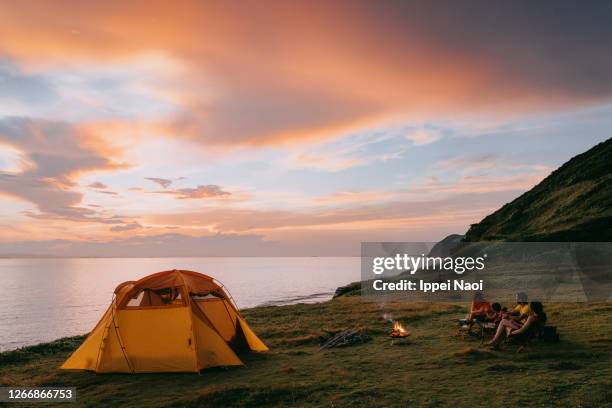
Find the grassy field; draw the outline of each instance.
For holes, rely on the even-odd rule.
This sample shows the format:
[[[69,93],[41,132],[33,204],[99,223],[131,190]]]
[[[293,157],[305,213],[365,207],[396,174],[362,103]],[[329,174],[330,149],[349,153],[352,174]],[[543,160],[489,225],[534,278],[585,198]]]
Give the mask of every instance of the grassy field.
[[[60,371],[58,366],[82,340],[80,336],[0,354],[0,386],[77,386],[77,406],[196,407],[324,406],[329,407],[415,406],[492,407],[597,407],[612,406],[612,305],[556,305],[547,308],[550,323],[558,326],[563,341],[555,345],[537,344],[531,350],[516,354],[516,345],[497,352],[481,348],[477,339],[455,338],[455,324],[449,320],[465,315],[467,305],[398,303],[382,305],[364,302],[357,297],[347,297],[320,304],[257,308],[243,311],[252,327],[271,348],[269,353],[243,356],[247,366],[205,370],[200,374],[101,374]],[[323,331],[363,327],[372,339],[364,344],[318,351]],[[387,335],[391,325],[382,318],[383,313],[389,313],[412,332],[411,341],[403,345],[392,345]]]

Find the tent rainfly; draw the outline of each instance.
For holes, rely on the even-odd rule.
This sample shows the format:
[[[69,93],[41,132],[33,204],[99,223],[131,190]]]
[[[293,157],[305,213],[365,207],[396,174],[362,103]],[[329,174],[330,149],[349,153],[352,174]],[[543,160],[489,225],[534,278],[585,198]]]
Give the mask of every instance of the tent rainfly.
[[[185,270],[173,270],[156,273],[136,281],[123,282],[115,290],[111,305],[83,343],[62,365],[61,369],[80,369],[98,372],[125,372],[132,373],[155,372],[198,372],[206,367],[237,365],[243,364],[236,354],[245,351],[268,351],[267,347],[250,328],[234,304],[230,295],[224,290],[223,286],[207,275]]]

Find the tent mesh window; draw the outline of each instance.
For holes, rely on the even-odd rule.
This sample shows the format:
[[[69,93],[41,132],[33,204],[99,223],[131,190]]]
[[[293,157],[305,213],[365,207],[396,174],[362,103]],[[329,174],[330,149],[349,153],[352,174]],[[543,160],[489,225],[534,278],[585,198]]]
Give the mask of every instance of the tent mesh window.
[[[209,292],[205,293],[190,293],[191,299],[195,301],[208,300],[213,299],[217,300],[222,299],[222,297],[212,292]]]
[[[153,307],[176,306],[186,306],[185,300],[179,287],[168,287],[170,288],[150,289],[145,288],[141,289],[131,297],[125,306],[126,309],[133,308]]]

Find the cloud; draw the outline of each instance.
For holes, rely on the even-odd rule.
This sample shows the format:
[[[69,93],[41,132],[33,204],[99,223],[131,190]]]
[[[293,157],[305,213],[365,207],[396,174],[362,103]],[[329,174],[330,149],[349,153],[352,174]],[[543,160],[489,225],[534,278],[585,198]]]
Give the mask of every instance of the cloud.
[[[149,177],[145,177],[146,180],[149,180],[159,185],[164,188],[166,188],[173,184],[173,180],[162,178]]]
[[[108,188],[108,186],[100,182],[93,182],[88,185],[89,188],[96,189],[104,189]]]
[[[35,8],[18,1],[4,5],[0,18],[0,48],[11,58],[41,66],[78,61],[98,61],[106,64],[152,54],[163,54],[182,67],[160,92],[178,106],[179,113],[159,119],[160,130],[172,137],[184,137],[207,146],[273,145],[334,138],[349,130],[391,118],[422,121],[441,117],[480,114],[490,116],[526,114],[609,101],[612,97],[612,46],[611,9],[604,1],[574,8],[570,3],[553,8],[542,2],[483,2],[472,8],[449,2],[387,2],[383,4],[365,1],[304,3],[268,2],[237,7],[212,2],[150,3],[109,2],[103,7],[70,4],[57,14],[57,3],[42,3]],[[431,140],[431,135],[419,134],[416,143]]]
[[[292,85],[284,85],[270,82],[249,84],[239,84],[232,81],[223,95],[211,103],[189,104],[183,106],[183,112],[174,119],[167,123],[169,133],[186,137],[194,141],[208,145],[247,145],[256,146],[281,144],[331,138],[344,130],[349,130],[355,127],[357,121],[372,120],[381,112],[377,102],[367,102],[348,96],[340,95],[330,90],[320,89],[301,89]],[[263,103],[253,103],[256,101],[266,101]]]
[[[507,157],[500,154],[481,154],[456,156],[440,160],[431,164],[424,172],[427,176],[421,178],[419,182],[409,186],[408,190],[396,195],[405,199],[414,199],[420,197],[434,198],[460,196],[466,194],[476,194],[518,192],[529,190],[549,175],[553,168],[547,165],[539,163],[525,163],[509,161]],[[500,201],[500,205],[505,203]]]
[[[140,223],[136,222],[132,222],[132,223],[114,226],[110,228],[110,231],[115,232],[131,231],[140,229],[144,228]]]
[[[334,207],[324,209],[318,208],[300,211],[229,208],[213,208],[201,211],[165,214],[151,214],[143,217],[149,225],[171,225],[205,229],[215,232],[232,233],[261,233],[267,236],[272,231],[286,231],[307,230],[330,231],[336,229],[361,229],[371,231],[377,229],[381,231],[398,228],[407,231],[414,225],[442,226],[446,223],[465,226],[477,221],[491,210],[515,197],[518,191],[511,186],[505,190],[499,189],[492,192],[483,192],[476,184],[477,191],[471,192],[466,188],[453,191],[445,196],[433,197],[424,193],[431,193],[425,190],[412,194],[396,194],[395,199],[378,202],[365,201],[358,205]]]
[[[339,172],[351,168],[379,162],[401,159],[410,146],[405,141],[401,129],[371,129],[347,135],[341,139],[319,143],[309,147],[300,147],[294,154],[289,156],[289,166],[298,168],[313,169],[328,172]]]
[[[109,190],[107,190],[108,186],[100,182],[92,182],[94,183],[90,183],[87,187],[94,189],[97,193],[115,196],[119,196],[120,195],[116,192]]]
[[[439,140],[442,136],[440,132],[435,130],[422,128],[421,129],[417,129],[410,132],[406,135],[406,139],[411,140],[415,145],[419,146],[429,144]]]
[[[298,168],[306,168],[329,172],[335,172],[366,164],[368,161],[363,158],[356,156],[340,156],[333,153],[335,152],[327,152],[325,153],[299,153],[292,158],[292,165]]]
[[[500,154],[484,154],[482,155],[453,157],[436,162],[430,166],[430,170],[434,172],[436,179],[443,178],[448,178],[449,175],[460,175],[459,179],[463,181],[480,179],[481,180],[490,179],[493,184],[504,179],[514,179],[526,189],[531,187],[533,180],[541,180],[555,169],[548,165],[540,163],[531,163],[511,162],[507,158]],[[492,189],[503,188],[503,186],[496,187],[492,185]]]
[[[267,2],[236,7],[222,3],[187,1],[177,5],[160,2],[112,2],[77,4],[11,2],[4,4],[0,13],[0,80],[0,111],[13,112],[14,103],[23,111],[70,121],[23,118],[0,118],[0,145],[13,149],[1,159],[0,193],[20,199],[16,204],[8,200],[7,223],[18,224],[21,231],[84,238],[109,236],[109,227],[116,227],[128,234],[153,234],[148,219],[120,215],[121,211],[148,217],[147,213],[217,206],[217,211],[176,215],[176,224],[159,221],[154,228],[181,227],[181,232],[230,231],[296,236],[298,231],[322,242],[337,231],[359,230],[396,232],[409,234],[415,226],[432,229],[478,221],[477,215],[495,208],[540,177],[534,168],[510,168],[496,158],[446,164],[432,174],[430,183],[422,183],[409,191],[381,191],[408,187],[392,184],[403,176],[412,182],[426,179],[429,163],[447,153],[462,154],[467,150],[499,153],[515,135],[508,133],[478,140],[469,146],[447,137],[446,128],[415,128],[416,124],[499,123],[499,118],[604,103],[612,99],[612,33],[609,7],[551,7],[544,4],[484,2],[476,7],[412,2]],[[140,200],[112,200],[100,194],[117,195],[107,188],[81,189],[78,182],[84,173],[122,170],[123,150],[112,150],[116,143],[138,145],[130,159],[139,160],[137,171],[111,178],[126,187],[142,184],[143,175],[160,175],[149,194],[131,194]],[[586,138],[551,149],[550,138],[522,149],[549,163],[584,148],[604,123],[605,112],[578,133],[558,124],[557,132],[569,141],[573,132]],[[236,200],[247,172],[258,179],[249,191],[268,191],[257,202],[241,203],[232,211],[214,200]],[[206,177],[220,185],[182,184],[162,169],[177,165],[191,177]],[[397,133],[390,140],[380,133],[394,126]],[[297,196],[292,203],[278,198],[285,193]],[[77,124],[82,120],[106,121],[95,125]],[[234,149],[229,159],[215,152]],[[102,129],[113,143],[97,138]],[[311,168],[335,174],[315,174]],[[148,227],[137,229],[135,219]],[[443,143],[430,144],[443,135]],[[32,218],[24,223],[19,214]]]
[[[168,194],[176,196],[176,198],[181,199],[192,199],[215,198],[219,198],[229,196],[233,193],[231,193],[223,190],[220,186],[214,185],[199,185],[195,188],[183,188],[171,190],[166,190],[155,192],[162,194]]]
[[[523,176],[501,177],[467,175],[454,182],[431,181],[410,190],[394,191],[349,191],[318,197],[308,209],[294,210],[264,209],[223,206],[212,207],[191,212],[141,214],[139,219],[143,223],[116,219],[116,225],[111,228],[113,232],[124,232],[132,237],[117,240],[101,237],[95,240],[25,241],[0,243],[0,254],[70,256],[264,256],[357,255],[362,241],[407,240],[429,240],[436,241],[450,233],[463,233],[469,224],[476,222],[536,183],[537,179]],[[159,234],[170,229],[180,229],[181,234]]]
[[[38,219],[61,219],[75,221],[114,224],[123,222],[115,216],[102,216],[92,209],[79,206],[83,197],[81,193],[70,190],[77,185],[74,180],[79,174],[90,171],[105,171],[123,168],[125,164],[115,162],[108,158],[106,152],[97,151],[95,136],[82,129],[63,122],[16,117],[0,119],[0,142],[7,144],[20,151],[27,166],[18,172],[0,172],[0,194],[12,196],[30,203],[39,211],[23,211],[24,215]]]
[[[119,196],[119,194],[117,192],[105,190],[101,190],[97,192],[99,193],[108,195]]]
[[[69,206],[52,212],[42,211],[35,212],[31,211],[22,211],[21,214],[33,219],[42,220],[60,220],[78,222],[82,222],[108,224],[122,224],[125,222],[122,216],[103,216],[98,212],[89,208],[74,206]]]
[[[260,256],[264,254],[279,254],[278,246],[274,243],[265,241],[261,235],[220,234],[214,235],[193,236],[171,233],[157,235],[110,239],[98,241],[54,240],[32,240],[0,243],[0,256],[82,256],[93,257],[97,256],[134,257],[220,256]]]
[[[363,204],[371,202],[376,202],[385,201],[398,196],[397,193],[386,191],[340,191],[327,195],[316,197],[313,201],[318,204],[339,206],[355,204]]]
[[[441,181],[436,178],[429,179],[427,183],[411,190],[411,194],[434,195],[449,195],[469,193],[488,193],[514,191],[525,191],[535,186],[549,174],[549,170],[544,170],[527,175],[523,174],[502,176],[484,175],[469,175],[460,177],[459,180],[448,182]]]

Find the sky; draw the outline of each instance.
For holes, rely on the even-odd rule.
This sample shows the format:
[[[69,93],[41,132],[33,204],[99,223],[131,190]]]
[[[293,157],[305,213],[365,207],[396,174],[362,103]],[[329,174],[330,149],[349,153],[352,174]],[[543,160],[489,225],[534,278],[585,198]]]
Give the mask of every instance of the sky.
[[[103,1],[8,1],[0,6],[0,255],[105,256],[164,256],[357,255],[362,241],[437,241],[452,233],[463,233],[474,223],[531,188],[562,163],[612,136],[612,6],[609,2],[393,1],[254,1],[232,2]]]

